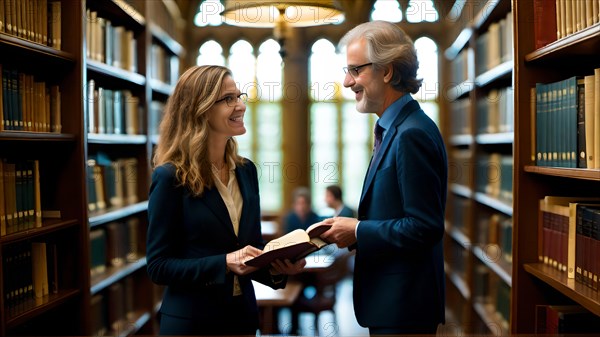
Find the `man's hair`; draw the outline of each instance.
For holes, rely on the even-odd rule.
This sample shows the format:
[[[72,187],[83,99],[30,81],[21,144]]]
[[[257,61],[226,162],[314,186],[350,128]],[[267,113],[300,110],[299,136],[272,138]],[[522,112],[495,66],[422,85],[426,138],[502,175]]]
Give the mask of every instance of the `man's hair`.
[[[308,203],[309,205],[311,202],[311,195],[310,190],[306,187],[302,186],[297,188],[293,191],[293,201],[294,201],[301,197],[305,199]]]
[[[326,187],[326,190],[330,192],[336,200],[342,201],[343,200],[342,196],[342,192],[341,188],[337,185],[331,185]]]
[[[343,36],[340,42],[341,47],[345,46],[357,40],[365,39],[366,43],[366,55],[369,61],[372,62],[374,67],[379,68],[391,64],[393,68],[393,75],[391,83],[396,90],[404,92],[417,93],[422,83],[422,79],[417,79],[417,72],[419,65],[415,48],[411,38],[400,28],[396,25],[385,21],[373,21],[361,24],[352,29]]]

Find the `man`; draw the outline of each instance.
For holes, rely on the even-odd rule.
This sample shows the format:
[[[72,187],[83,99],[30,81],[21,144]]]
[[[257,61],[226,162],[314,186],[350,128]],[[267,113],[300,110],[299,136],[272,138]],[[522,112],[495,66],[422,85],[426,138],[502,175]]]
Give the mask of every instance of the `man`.
[[[312,209],[310,189],[304,187],[298,187],[293,192],[292,210],[290,210],[284,219],[284,226],[285,234],[297,229],[303,229],[305,230],[311,225],[322,220]]]
[[[343,202],[342,192],[341,188],[337,185],[331,185],[326,187],[325,196],[325,201],[328,207],[334,209],[334,216],[349,217],[355,217],[355,212],[350,207],[346,206]]]
[[[397,26],[387,22],[375,21],[362,24],[349,31],[341,40],[341,44],[347,46],[347,66],[343,85],[355,92],[357,110],[362,113],[375,113],[378,117],[374,153],[364,183],[358,210],[358,219],[340,217],[324,220],[333,227],[322,236],[341,247],[356,248],[354,276],[354,307],[358,322],[369,329],[371,334],[434,334],[439,323],[444,323],[445,288],[442,245],[447,185],[447,160],[444,143],[436,125],[422,110],[410,94],[418,91],[422,81],[416,78],[418,61],[412,40]]]

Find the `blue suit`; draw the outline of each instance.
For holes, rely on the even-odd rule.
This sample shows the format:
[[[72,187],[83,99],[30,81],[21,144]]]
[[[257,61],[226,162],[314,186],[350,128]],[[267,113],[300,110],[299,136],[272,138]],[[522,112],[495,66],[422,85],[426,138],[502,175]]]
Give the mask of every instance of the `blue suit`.
[[[354,307],[358,322],[365,327],[396,327],[435,326],[444,321],[445,283],[442,240],[444,232],[444,219],[447,185],[447,160],[444,143],[436,125],[421,109],[418,102],[409,97],[404,97],[406,103],[400,111],[386,110],[393,117],[377,155],[373,159],[364,183],[358,210],[359,225],[357,231],[356,255],[354,274]]]
[[[182,334],[203,334],[207,332],[227,333],[235,324],[232,308],[243,307],[242,311],[251,325],[258,325],[258,310],[251,278],[274,288],[285,287],[285,278],[281,283],[275,284],[267,269],[263,269],[246,276],[238,276],[243,295],[233,297],[233,284],[234,274],[226,272],[226,254],[250,245],[263,249],[260,222],[260,211],[257,172],[253,162],[247,161],[244,165],[237,165],[235,172],[243,202],[238,235],[235,235],[228,211],[216,187],[206,190],[201,197],[194,197],[187,188],[180,186],[176,177],[174,165],[168,164],[157,167],[153,172],[149,198],[148,214],[149,226],[147,233],[147,270],[152,281],[158,284],[167,285],[160,311],[162,314],[190,320],[199,326],[212,329],[200,331],[188,331],[172,333],[161,326],[161,333]]]

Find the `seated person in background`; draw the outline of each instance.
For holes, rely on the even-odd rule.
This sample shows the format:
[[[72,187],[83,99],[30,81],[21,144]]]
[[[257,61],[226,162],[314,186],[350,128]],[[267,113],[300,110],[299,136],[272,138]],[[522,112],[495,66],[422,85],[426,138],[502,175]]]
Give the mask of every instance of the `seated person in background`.
[[[309,189],[305,187],[298,187],[293,193],[292,210],[284,217],[284,224],[285,234],[297,229],[302,229],[306,230],[309,226],[322,220],[312,209],[311,202],[311,197]]]
[[[334,209],[334,216],[347,217],[355,217],[355,211],[350,208],[343,203],[342,190],[338,185],[331,185],[326,187],[325,197],[325,201],[327,206]]]

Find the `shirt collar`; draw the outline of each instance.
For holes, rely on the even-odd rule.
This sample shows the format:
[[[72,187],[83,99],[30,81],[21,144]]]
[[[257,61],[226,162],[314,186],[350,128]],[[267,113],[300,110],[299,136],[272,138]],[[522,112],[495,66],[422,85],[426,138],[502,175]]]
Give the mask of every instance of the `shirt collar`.
[[[398,99],[385,109],[381,117],[377,122],[380,126],[384,128],[384,135],[389,129],[392,125],[397,116],[403,108],[407,103],[413,100],[413,96],[407,93]]]

